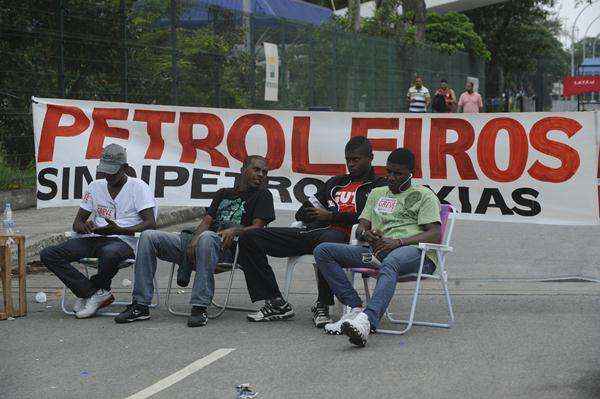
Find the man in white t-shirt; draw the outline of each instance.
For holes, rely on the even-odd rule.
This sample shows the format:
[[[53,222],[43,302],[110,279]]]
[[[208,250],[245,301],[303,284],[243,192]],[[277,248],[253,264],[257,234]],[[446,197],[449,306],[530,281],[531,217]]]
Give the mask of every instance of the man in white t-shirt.
[[[409,105],[409,113],[426,113],[429,106],[431,100],[429,91],[423,84],[422,78],[420,76],[416,76],[414,83],[414,86],[410,87],[407,93],[407,101]]]
[[[40,253],[41,262],[52,272],[78,297],[74,309],[77,318],[85,318],[93,316],[99,308],[107,306],[115,300],[110,288],[112,278],[117,274],[119,265],[125,260],[133,258],[137,243],[134,233],[156,228],[156,204],[151,190],[145,182],[136,178],[128,177],[124,171],[128,168],[125,148],[115,144],[110,144],[104,150],[97,169],[98,175],[105,177],[91,182],[83,197],[80,207],[73,223],[74,237],[61,244],[45,248]],[[69,263],[88,257],[98,257],[98,273],[89,279]]]

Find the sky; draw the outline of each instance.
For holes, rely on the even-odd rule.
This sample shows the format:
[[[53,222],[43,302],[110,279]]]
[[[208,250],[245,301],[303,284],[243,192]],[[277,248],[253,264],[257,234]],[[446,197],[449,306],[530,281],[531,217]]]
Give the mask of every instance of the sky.
[[[577,22],[576,27],[579,31],[576,35],[576,40],[580,40],[583,36],[585,32],[589,27],[588,37],[594,37],[600,34],[600,6],[600,1],[596,0],[593,4],[585,10]],[[578,14],[583,8],[583,6],[575,7],[576,0],[558,0],[556,10],[563,21],[563,25],[569,33],[568,36],[562,37],[561,40],[567,47],[570,47],[571,40],[570,36],[574,21]],[[599,20],[594,21],[597,17]]]

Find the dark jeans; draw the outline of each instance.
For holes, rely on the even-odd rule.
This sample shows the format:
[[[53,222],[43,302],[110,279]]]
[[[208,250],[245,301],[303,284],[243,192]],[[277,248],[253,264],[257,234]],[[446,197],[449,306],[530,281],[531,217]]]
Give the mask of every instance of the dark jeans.
[[[53,273],[79,298],[88,298],[99,289],[109,290],[112,278],[118,273],[118,265],[124,260],[135,258],[132,248],[120,239],[113,237],[85,237],[83,238],[72,238],[61,244],[44,248],[40,254],[40,261]],[[69,263],[89,257],[98,257],[98,273],[89,279]]]
[[[272,299],[282,296],[273,271],[268,262],[267,255],[280,258],[313,254],[314,249],[318,244],[326,242],[347,243],[347,237],[345,233],[339,230],[327,228],[323,229],[309,230],[298,228],[275,228],[263,228],[250,230],[241,235],[239,241],[239,254],[238,261],[244,272],[250,297],[253,302],[261,300]],[[318,290],[318,301],[327,305],[333,305],[333,294],[327,282],[321,273],[317,270]]]

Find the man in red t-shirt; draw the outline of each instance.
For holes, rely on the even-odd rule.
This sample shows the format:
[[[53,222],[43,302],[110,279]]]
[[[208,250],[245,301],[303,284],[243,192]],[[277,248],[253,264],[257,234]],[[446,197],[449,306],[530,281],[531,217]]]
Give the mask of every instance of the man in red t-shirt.
[[[272,269],[268,262],[267,256],[283,258],[311,254],[317,245],[324,242],[346,243],[349,239],[350,231],[366,202],[366,199],[372,188],[386,185],[386,181],[376,176],[371,165],[373,157],[371,143],[364,137],[354,137],[346,144],[345,153],[348,174],[333,177],[326,182],[314,196],[309,197],[295,215],[297,221],[304,222],[305,228],[286,228],[276,227],[252,230],[239,238],[239,263],[243,268],[250,297],[253,302],[265,300],[265,304],[258,312],[247,315],[248,321],[274,321],[292,317],[289,311],[289,304],[283,299]],[[328,307],[333,304],[333,295],[325,279],[318,272],[318,298],[315,305],[312,309],[315,326],[321,328],[331,321]]]

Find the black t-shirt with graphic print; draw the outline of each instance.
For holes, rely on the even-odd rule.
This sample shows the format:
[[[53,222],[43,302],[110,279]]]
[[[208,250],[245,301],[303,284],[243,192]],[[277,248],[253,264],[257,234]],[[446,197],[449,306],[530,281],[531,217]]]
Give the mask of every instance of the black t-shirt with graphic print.
[[[223,188],[216,192],[210,206],[207,210],[207,214],[214,218],[209,229],[214,232],[236,226],[248,226],[252,225],[254,219],[263,219],[267,224],[275,219],[273,200],[272,194],[266,189],[255,189],[251,188],[242,192],[237,192],[232,188]]]

